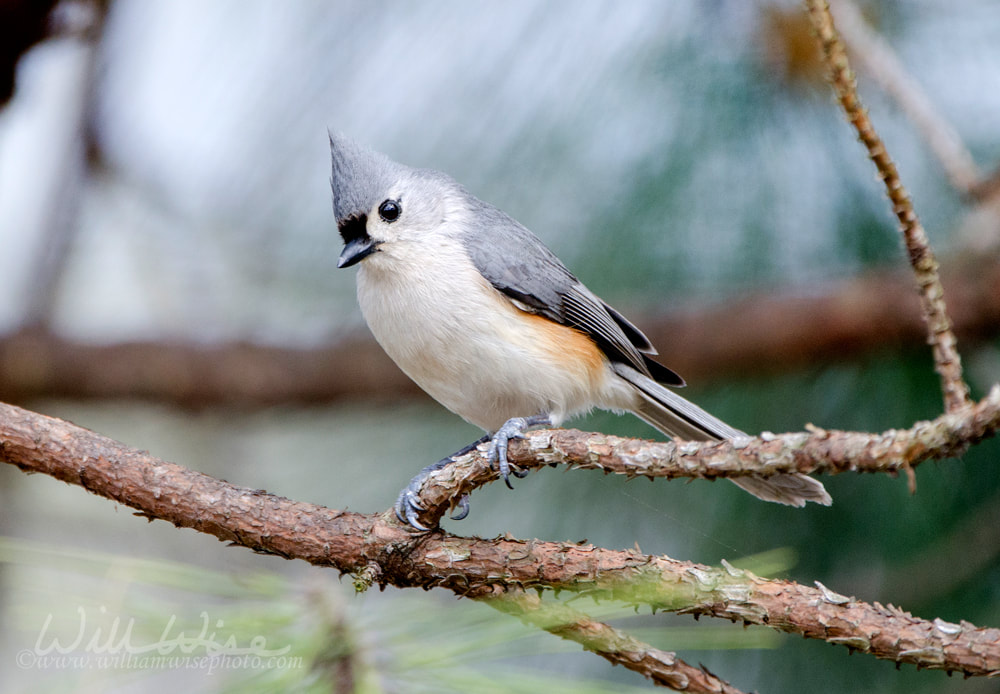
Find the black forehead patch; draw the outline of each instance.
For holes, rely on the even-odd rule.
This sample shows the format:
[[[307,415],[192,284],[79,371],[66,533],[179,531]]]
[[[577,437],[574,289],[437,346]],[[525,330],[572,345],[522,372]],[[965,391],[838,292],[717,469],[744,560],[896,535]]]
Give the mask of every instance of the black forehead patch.
[[[338,230],[345,244],[351,241],[361,239],[368,236],[367,227],[367,214],[361,214],[350,217],[338,224]]]

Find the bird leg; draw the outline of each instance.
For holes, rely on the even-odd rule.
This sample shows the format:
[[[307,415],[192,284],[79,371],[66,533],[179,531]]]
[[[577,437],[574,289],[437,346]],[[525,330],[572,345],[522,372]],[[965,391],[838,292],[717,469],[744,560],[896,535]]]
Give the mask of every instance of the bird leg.
[[[418,515],[427,509],[420,502],[419,491],[428,476],[454,462],[457,458],[470,452],[482,444],[492,440],[492,436],[488,434],[443,459],[427,466],[414,476],[408,484],[400,493],[394,506],[397,518],[418,530],[426,531],[431,530],[419,522]],[[459,512],[452,519],[459,520],[465,519],[469,512],[468,494],[464,494],[458,502]]]
[[[394,506],[397,518],[418,530],[426,531],[431,530],[419,522],[419,514],[428,509],[420,502],[419,491],[428,476],[454,462],[456,458],[468,453],[484,443],[489,442],[487,458],[491,465],[496,465],[500,474],[508,488],[514,489],[508,477],[512,474],[518,478],[523,478],[528,474],[528,470],[522,470],[510,464],[507,457],[508,444],[511,439],[523,439],[528,428],[539,426],[551,426],[550,415],[540,415],[528,417],[517,417],[509,419],[492,435],[488,434],[447,457],[422,469],[400,493]],[[464,493],[457,503],[458,511],[452,516],[452,520],[461,520],[468,516],[469,510],[469,495]]]

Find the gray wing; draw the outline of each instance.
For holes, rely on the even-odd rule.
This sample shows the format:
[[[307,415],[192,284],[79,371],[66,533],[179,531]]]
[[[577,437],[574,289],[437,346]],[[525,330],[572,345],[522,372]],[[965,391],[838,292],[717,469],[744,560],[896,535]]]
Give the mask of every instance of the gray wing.
[[[647,357],[657,353],[643,333],[628,320],[585,287],[533,233],[498,209],[474,198],[477,204],[476,214],[482,225],[477,229],[467,230],[462,240],[479,272],[496,288],[525,309],[559,323],[578,329],[592,338],[609,359],[626,363],[659,382],[671,385],[683,385],[684,381],[676,373]]]

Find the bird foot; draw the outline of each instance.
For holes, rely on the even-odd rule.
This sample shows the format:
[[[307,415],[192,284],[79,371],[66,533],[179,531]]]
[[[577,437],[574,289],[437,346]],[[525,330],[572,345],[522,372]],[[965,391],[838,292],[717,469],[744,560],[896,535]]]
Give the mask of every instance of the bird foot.
[[[420,531],[432,530],[420,522],[420,515],[428,510],[420,498],[420,491],[427,478],[433,473],[452,463],[459,457],[469,452],[484,443],[489,442],[489,446],[486,454],[491,466],[495,465],[508,488],[513,489],[509,476],[523,478],[530,472],[511,465],[507,457],[508,444],[511,439],[522,439],[529,428],[537,426],[551,426],[551,418],[547,415],[537,415],[529,417],[514,417],[504,423],[494,435],[487,435],[458,451],[450,456],[422,469],[399,494],[394,507],[397,518],[401,521]],[[465,494],[457,501],[457,512],[452,516],[452,520],[462,520],[469,515],[469,495]]]
[[[527,430],[535,426],[551,426],[551,418],[547,415],[535,415],[530,417],[517,417],[507,420],[490,439],[490,445],[486,455],[491,465],[496,465],[507,487],[513,489],[509,478],[511,474],[520,479],[525,477],[529,472],[511,465],[507,457],[508,444],[511,439],[523,439]]]
[[[454,462],[459,457],[469,452],[480,445],[490,440],[491,436],[487,435],[449,456],[424,468],[415,476],[411,480],[398,496],[394,508],[397,518],[402,522],[407,523],[417,530],[426,531],[432,530],[420,522],[419,515],[428,509],[421,501],[419,493],[426,479],[433,473]],[[469,514],[469,505],[468,494],[464,494],[457,503],[458,509],[457,514],[451,517],[455,520],[462,520]]]

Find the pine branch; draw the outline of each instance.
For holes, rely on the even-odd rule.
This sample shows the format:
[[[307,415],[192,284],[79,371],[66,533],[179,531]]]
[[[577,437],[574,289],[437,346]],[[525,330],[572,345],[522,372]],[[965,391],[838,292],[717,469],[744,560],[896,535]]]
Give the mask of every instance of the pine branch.
[[[972,444],[993,436],[1000,430],[1000,384],[981,401],[958,412],[942,414],[934,420],[919,422],[904,430],[890,430],[880,434],[824,430],[811,426],[811,431],[714,442],[655,442],[570,430],[544,430],[527,433],[525,439],[510,442],[509,461],[524,469],[537,469],[545,465],[560,464],[634,477],[711,479],[749,475],[766,476],[782,473],[830,473],[856,472],[908,474],[921,462],[959,456]],[[419,516],[424,527],[435,527],[450,507],[463,495],[498,478],[498,474],[485,457],[485,445],[428,476],[418,494],[425,510]]]
[[[562,603],[545,603],[540,596],[519,590],[503,590],[482,601],[495,608],[560,637],[580,644],[587,650],[597,653],[613,664],[619,665],[643,675],[658,685],[689,693],[740,694],[739,690],[702,667],[695,667],[678,658],[676,654],[656,649],[617,629],[591,619],[585,614]]]
[[[440,587],[470,598],[485,599],[507,589],[556,589],[665,610],[756,624],[841,645],[885,659],[976,676],[1000,674],[1000,630],[918,619],[900,609],[840,596],[822,586],[812,588],[786,581],[764,579],[726,565],[716,568],[633,551],[615,551],[584,545],[498,537],[493,539],[463,538],[441,532],[419,533],[396,522],[391,511],[369,515],[324,508],[236,486],[187,469],[63,421],[0,404],[0,457],[26,471],[44,473],[138,510],[141,515],[193,529],[259,552],[300,559],[357,576],[357,583],[429,588]],[[985,411],[993,411],[990,427],[996,428],[1000,393],[996,388],[990,399],[967,411],[969,422],[979,422]],[[633,441],[636,451],[645,444]],[[653,679],[652,669],[642,672]]]

